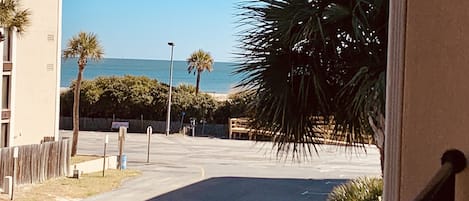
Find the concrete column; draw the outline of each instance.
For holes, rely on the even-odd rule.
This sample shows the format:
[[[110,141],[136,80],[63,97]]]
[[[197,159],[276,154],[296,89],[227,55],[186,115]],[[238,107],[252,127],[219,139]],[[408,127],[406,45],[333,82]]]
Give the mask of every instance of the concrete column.
[[[15,129],[15,125],[16,93],[16,81],[17,59],[17,38],[18,32],[16,27],[12,27],[10,31],[11,31],[11,56],[12,68],[10,80],[10,108],[11,112],[9,128],[9,146],[15,146],[15,138],[22,134],[21,133],[20,131],[17,135]]]
[[[4,63],[3,57],[4,47],[5,41],[0,41],[0,70],[2,77],[3,80],[3,61]],[[2,27],[0,27],[0,33],[4,35],[5,37],[7,33],[5,33],[5,29]],[[2,89],[3,89],[2,87],[3,81],[0,81],[0,94],[2,94]],[[2,98],[0,98],[0,107],[2,104]],[[0,111],[1,113],[1,108]]]
[[[56,69],[55,67],[56,73],[56,80],[57,84],[56,94],[55,113],[56,117],[55,118],[55,123],[54,134],[55,140],[59,140],[59,133],[60,111],[60,95],[61,73],[61,66],[62,52],[61,48],[62,28],[62,0],[59,0],[58,3],[57,11],[57,15],[59,16],[57,19],[57,32],[56,36],[57,44],[57,54]]]

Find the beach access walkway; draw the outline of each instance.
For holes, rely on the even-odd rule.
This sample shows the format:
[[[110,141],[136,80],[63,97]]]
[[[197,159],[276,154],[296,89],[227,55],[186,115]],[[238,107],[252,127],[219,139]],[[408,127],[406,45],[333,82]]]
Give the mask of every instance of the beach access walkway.
[[[276,156],[276,150],[272,150],[272,144],[268,142],[256,142],[243,140],[233,140],[185,136],[178,134],[167,136],[160,134],[152,134],[151,145],[150,163],[146,163],[147,155],[147,138],[145,134],[127,134],[124,152],[127,156],[127,167],[140,170],[143,175],[127,181],[118,189],[86,199],[84,201],[103,201],[107,200],[122,201],[147,201],[258,201],[313,200],[317,201],[326,200],[328,194],[334,186],[342,183],[349,179],[364,176],[380,176],[379,153],[375,147],[367,147],[367,153],[354,148],[343,149],[345,147],[326,145],[318,147],[319,155],[314,155],[308,159],[303,159],[301,163],[287,159],[279,160]],[[117,133],[95,132],[87,132],[81,131],[79,136],[78,153],[102,155],[105,135],[109,134],[108,154],[117,155],[118,151],[117,142]],[[71,137],[71,131],[61,131],[61,137]]]

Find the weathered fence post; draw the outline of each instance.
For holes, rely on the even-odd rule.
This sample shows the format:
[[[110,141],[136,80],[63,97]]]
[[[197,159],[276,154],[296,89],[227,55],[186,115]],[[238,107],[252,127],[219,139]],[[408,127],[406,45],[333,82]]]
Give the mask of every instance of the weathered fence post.
[[[5,176],[3,183],[3,192],[5,193],[11,198],[13,191],[12,193],[13,181],[12,176]]]
[[[107,133],[105,137],[104,147],[103,162],[103,169],[102,174],[103,178],[105,176],[106,162],[106,150],[109,139],[109,137]]]
[[[0,189],[5,183],[4,178],[7,176],[11,176],[12,184],[14,181],[14,185],[39,183],[52,178],[69,175],[70,171],[70,141],[64,138],[62,141],[56,141],[46,142],[42,144],[25,145],[17,147],[0,148],[0,167],[4,167],[0,171]],[[11,194],[7,197],[10,198]]]
[[[183,123],[184,117],[186,113],[184,112],[181,113],[182,117],[181,115],[180,129],[180,133],[183,129]],[[185,134],[184,132],[183,134]]]
[[[141,116],[140,120],[141,126],[140,130],[141,129],[142,131],[144,128],[144,117],[142,113]]]
[[[11,195],[11,200],[15,199],[14,198],[14,188],[15,190],[17,175],[16,177],[17,171],[17,161],[19,153],[17,152],[19,152],[19,148],[18,147],[14,147],[13,158],[14,159],[13,166],[13,179],[11,191],[12,192]]]
[[[205,134],[205,130],[204,132],[206,121],[205,119],[202,119],[201,122],[203,124],[202,129],[202,136],[206,135]]]
[[[119,170],[122,170],[123,162],[123,152],[124,148],[125,136],[127,132],[127,128],[122,126],[119,129],[119,166]]]

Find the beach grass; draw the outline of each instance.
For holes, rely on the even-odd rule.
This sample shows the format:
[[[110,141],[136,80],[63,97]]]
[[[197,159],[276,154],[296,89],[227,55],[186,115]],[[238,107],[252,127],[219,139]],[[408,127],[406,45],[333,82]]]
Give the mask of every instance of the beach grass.
[[[49,180],[41,184],[23,185],[15,189],[14,200],[17,201],[32,201],[55,200],[80,200],[84,198],[110,191],[119,187],[124,180],[141,175],[141,172],[137,170],[128,169],[123,171],[117,170],[107,170],[104,178],[102,172],[98,172],[82,175],[81,179],[77,179],[65,177]],[[4,201],[9,200],[6,195],[1,195],[0,201]]]

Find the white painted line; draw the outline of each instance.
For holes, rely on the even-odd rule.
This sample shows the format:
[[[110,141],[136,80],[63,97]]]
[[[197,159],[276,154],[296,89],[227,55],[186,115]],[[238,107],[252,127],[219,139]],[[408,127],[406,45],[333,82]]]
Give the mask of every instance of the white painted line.
[[[201,173],[201,179],[204,179],[205,177],[205,172],[204,168],[200,166],[199,169],[200,167]]]

